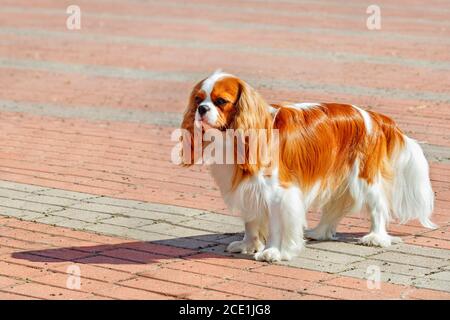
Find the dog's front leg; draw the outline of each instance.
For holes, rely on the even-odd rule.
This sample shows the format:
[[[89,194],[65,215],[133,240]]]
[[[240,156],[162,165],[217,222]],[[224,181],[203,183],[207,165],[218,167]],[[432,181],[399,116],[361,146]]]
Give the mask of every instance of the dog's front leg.
[[[245,223],[245,234],[243,240],[233,242],[229,244],[226,250],[229,252],[235,253],[252,254],[260,251],[264,248],[264,244],[261,242],[260,235],[260,223],[258,219],[253,220]]]
[[[269,232],[268,237],[267,244],[266,248],[262,251],[255,254],[255,260],[273,262],[281,260],[282,231],[283,233],[281,207],[279,203],[271,205],[269,209],[268,219],[269,225]]]
[[[284,190],[280,196],[272,202],[269,208],[269,234],[266,248],[262,251],[255,254],[255,259],[261,261],[274,262],[282,260],[289,260],[300,252],[304,248],[303,230],[306,225],[305,214],[305,209],[303,203],[300,198],[298,190],[293,188],[293,189]]]

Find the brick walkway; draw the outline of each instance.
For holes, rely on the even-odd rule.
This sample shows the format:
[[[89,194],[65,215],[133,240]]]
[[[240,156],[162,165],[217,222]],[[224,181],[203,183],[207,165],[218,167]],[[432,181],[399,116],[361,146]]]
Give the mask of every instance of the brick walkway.
[[[382,15],[382,30],[368,31],[365,24],[366,7],[356,3],[343,6],[334,0],[262,2],[216,1],[118,1],[114,0],[76,1],[82,11],[82,30],[67,31],[65,8],[74,1],[42,0],[31,8],[26,0],[0,0],[0,299],[73,299],[165,299],[169,298],[252,299],[411,299],[450,298],[450,87],[450,7],[438,0],[423,8],[418,1],[378,1]],[[224,253],[225,244],[242,236],[242,226],[238,218],[230,215],[205,168],[183,169],[170,163],[170,133],[177,126],[192,84],[218,67],[247,79],[271,102],[288,99],[294,101],[341,101],[371,107],[394,117],[407,134],[421,141],[431,165],[431,174],[436,197],[436,208],[433,219],[441,228],[429,231],[412,222],[406,225],[391,224],[392,234],[402,236],[404,243],[385,249],[356,245],[356,239],[368,231],[368,220],[360,215],[345,218],[338,230],[341,242],[309,242],[301,256],[289,262],[271,265]],[[379,289],[369,289],[366,280],[373,267],[380,269],[382,282]],[[72,289],[69,282],[73,268],[80,271],[81,287]],[[318,214],[312,212],[308,217],[311,227],[318,221]]]

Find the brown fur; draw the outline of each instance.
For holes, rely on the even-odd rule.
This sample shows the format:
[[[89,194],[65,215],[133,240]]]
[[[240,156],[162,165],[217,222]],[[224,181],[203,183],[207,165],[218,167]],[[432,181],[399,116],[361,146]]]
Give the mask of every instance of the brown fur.
[[[304,190],[311,188],[316,182],[321,181],[323,187],[338,187],[344,182],[356,160],[359,161],[360,177],[371,184],[380,172],[385,179],[392,175],[391,160],[395,153],[404,143],[401,131],[389,117],[370,111],[368,113],[372,121],[372,132],[367,135],[363,117],[359,111],[350,105],[333,103],[323,103],[319,106],[303,109],[290,108],[287,104],[272,105],[277,111],[275,118],[268,111],[268,105],[256,91],[240,79],[233,77],[226,77],[216,82],[211,95],[213,101],[219,97],[229,101],[224,106],[218,107],[219,117],[215,127],[221,130],[231,129],[240,130],[245,134],[251,129],[266,129],[268,134],[263,142],[270,146],[272,129],[279,129],[279,178],[282,185],[298,184]],[[194,131],[194,119],[197,106],[196,97],[202,98],[205,93],[201,90],[202,81],[195,86],[191,94],[188,106],[181,126],[190,132]],[[268,165],[264,154],[255,164],[246,163],[236,166],[233,185],[237,186],[242,179],[255,174]],[[246,147],[246,160],[248,155],[248,148]],[[184,165],[191,165],[192,161]]]
[[[380,171],[384,177],[389,177],[391,170],[389,161],[394,151],[395,147],[400,145],[403,141],[400,130],[394,125],[391,119],[373,112],[368,113],[372,120],[372,129],[370,135],[367,135],[363,117],[355,108],[350,105],[330,103],[324,103],[319,106],[306,109],[296,109],[285,107],[280,108],[276,117],[274,128],[280,129],[280,149],[281,153],[279,171],[280,179],[284,185],[288,185],[295,182],[307,190],[318,181],[327,181],[328,187],[333,186],[338,187],[348,175],[357,158],[360,166],[360,178],[365,179],[370,185]]]

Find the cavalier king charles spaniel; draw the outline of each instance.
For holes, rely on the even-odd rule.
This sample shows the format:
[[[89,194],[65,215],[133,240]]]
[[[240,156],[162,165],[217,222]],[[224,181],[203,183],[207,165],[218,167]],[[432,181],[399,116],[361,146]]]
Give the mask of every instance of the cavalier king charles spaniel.
[[[212,175],[228,207],[233,211],[239,211],[245,225],[245,234],[243,240],[230,243],[227,248],[228,252],[254,254],[255,259],[270,262],[290,259],[298,254],[304,246],[304,237],[317,240],[335,240],[338,223],[346,215],[366,208],[371,218],[371,228],[369,233],[360,239],[361,244],[386,247],[402,240],[388,234],[386,228],[390,218],[395,217],[402,223],[417,218],[423,226],[430,228],[436,227],[429,219],[433,210],[434,194],[430,184],[428,163],[419,144],[405,135],[390,117],[371,111],[366,111],[354,105],[335,103],[283,103],[270,105],[248,84],[239,78],[221,71],[217,71],[194,86],[181,127],[187,134],[180,139],[189,146],[181,150],[183,164],[187,166],[203,161],[195,161],[195,135],[200,136],[200,159],[214,141],[216,154],[231,152],[227,162],[213,161],[208,163]],[[321,220],[315,228],[307,230],[306,213],[313,207],[321,210]],[[262,132],[255,135],[258,142],[255,147],[250,146],[249,131]],[[232,139],[220,142],[220,134],[224,137],[231,134]],[[242,142],[244,147],[240,149],[234,144],[235,140]],[[203,138],[213,129],[208,139]],[[258,154],[252,158],[252,152]]]

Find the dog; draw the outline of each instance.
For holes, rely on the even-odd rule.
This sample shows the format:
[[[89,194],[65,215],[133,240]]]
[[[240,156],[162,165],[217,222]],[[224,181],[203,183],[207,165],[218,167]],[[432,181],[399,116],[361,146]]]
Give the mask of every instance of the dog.
[[[227,205],[231,210],[240,212],[245,228],[244,240],[231,242],[226,250],[233,253],[254,254],[255,260],[271,262],[290,259],[300,253],[305,244],[304,236],[316,240],[336,240],[336,229],[339,222],[345,215],[367,209],[371,219],[370,232],[359,240],[362,244],[385,247],[401,242],[400,238],[389,235],[386,229],[389,220],[394,217],[403,223],[416,218],[427,228],[436,228],[430,219],[433,210],[434,196],[429,177],[429,166],[421,148],[416,141],[406,136],[388,116],[372,111],[367,111],[353,105],[334,103],[283,103],[269,105],[254,88],[238,77],[218,70],[194,86],[180,128],[191,135],[182,138],[188,145],[187,149],[182,148],[183,166],[193,165],[193,137],[196,129],[200,129],[200,135],[204,135],[211,129],[225,136],[228,131],[236,130],[243,134],[244,151],[240,151],[244,161],[237,163],[209,163],[210,171]],[[258,136],[267,150],[253,162],[249,161],[249,138],[244,136],[251,130],[263,130],[267,134]],[[313,206],[321,210],[321,220],[315,228],[307,230],[306,214]],[[234,161],[238,152],[236,147],[223,142],[221,147],[234,153]],[[269,165],[265,159],[275,148],[277,152]],[[205,151],[209,144],[201,146],[200,154]]]

